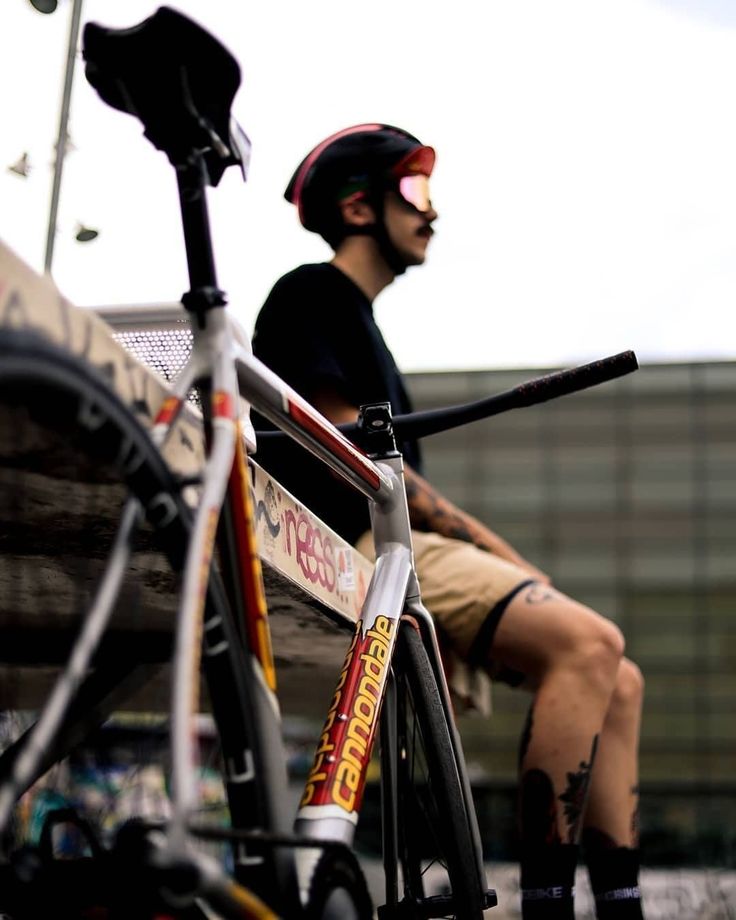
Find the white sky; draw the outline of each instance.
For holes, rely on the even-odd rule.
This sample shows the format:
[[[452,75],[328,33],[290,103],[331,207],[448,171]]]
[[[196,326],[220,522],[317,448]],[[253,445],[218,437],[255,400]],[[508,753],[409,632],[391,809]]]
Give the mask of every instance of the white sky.
[[[419,5],[398,0],[271,0],[248,3],[237,0],[171,0],[221,39],[240,62],[244,79],[233,110],[255,145],[249,183],[241,185],[234,169],[209,196],[220,281],[247,330],[275,278],[298,263],[328,257],[326,245],[302,229],[281,194],[296,164],[318,140],[347,124],[379,120],[403,126],[439,151],[432,195],[440,216],[426,266],[410,271],[377,300],[377,315],[400,366],[416,370],[572,364],[633,347],[642,361],[736,358],[736,5],[727,0],[426,0]],[[67,296],[81,305],[175,301],[187,287],[174,180],[164,157],[143,138],[138,121],[104,106],[77,67],[69,131],[75,148],[66,159],[54,264],[54,278]],[[0,137],[0,237],[36,268],[42,265],[71,1],[61,0],[54,15],[40,15],[24,0],[2,0],[0,11],[0,75],[3,127]],[[84,19],[124,27],[138,22],[159,5],[141,0],[84,0]],[[25,181],[5,169],[26,150],[35,169]],[[82,246],[73,240],[76,221],[101,229],[99,239]]]

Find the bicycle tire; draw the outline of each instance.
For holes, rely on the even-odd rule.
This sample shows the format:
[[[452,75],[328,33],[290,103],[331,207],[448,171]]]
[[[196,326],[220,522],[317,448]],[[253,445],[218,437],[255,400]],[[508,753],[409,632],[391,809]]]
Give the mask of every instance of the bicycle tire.
[[[312,875],[307,905],[305,912],[305,920],[371,920],[374,911],[364,876],[354,855],[343,848],[330,847],[325,849],[319,859]]]
[[[402,897],[395,915],[401,918],[447,917],[474,920],[483,916],[485,883],[480,874],[475,844],[449,726],[430,661],[418,630],[405,620],[400,626],[395,673],[397,693],[398,739],[398,779],[397,802],[398,857],[402,876]],[[383,912],[382,917],[392,916],[391,912]]]
[[[154,644],[157,655],[170,654],[171,611],[167,595],[176,596],[193,516],[181,493],[179,482],[154,445],[145,427],[114,393],[100,371],[32,331],[4,329],[0,331],[0,425],[15,436],[0,438],[0,494],[11,521],[0,536],[5,574],[0,573],[0,604],[16,644],[10,665],[34,664],[36,635],[26,627],[29,604],[45,605],[84,605],[105,562],[107,545],[118,513],[128,494],[136,495],[146,513],[146,525],[136,534],[137,576],[116,608],[134,603],[137,595],[160,598],[153,619],[168,622],[166,641]],[[249,654],[245,653],[218,574],[213,568],[208,589],[206,620],[218,623],[216,628],[204,630],[206,644],[227,647],[215,660],[204,656],[203,664],[222,756],[241,763],[244,750],[254,753],[254,781],[226,784],[230,826],[237,830],[287,830],[273,824],[269,789],[262,785],[249,690],[257,680]],[[284,911],[287,895],[297,898],[291,855],[282,849],[262,848],[253,866],[243,867],[235,860],[235,877]],[[133,668],[147,653],[149,639],[121,645],[122,633],[117,631],[97,663],[100,672],[111,659],[126,662]],[[60,665],[71,638],[51,617],[49,634],[41,651]],[[59,559],[57,540],[43,526],[60,513],[64,516],[64,552],[59,571],[43,571],[44,558]],[[0,756],[0,778],[12,769],[13,747]],[[83,411],[94,407],[95,426],[87,428],[79,422]],[[61,758],[82,737],[72,733],[56,754]],[[27,526],[29,502],[42,509],[34,527]],[[154,513],[164,495],[169,513],[161,520]],[[80,505],[82,493],[89,493],[90,507]],[[137,457],[123,469],[119,458]],[[25,597],[33,587],[39,589],[40,597]],[[145,569],[155,555],[157,561],[155,571]],[[27,495],[21,485],[31,483]]]

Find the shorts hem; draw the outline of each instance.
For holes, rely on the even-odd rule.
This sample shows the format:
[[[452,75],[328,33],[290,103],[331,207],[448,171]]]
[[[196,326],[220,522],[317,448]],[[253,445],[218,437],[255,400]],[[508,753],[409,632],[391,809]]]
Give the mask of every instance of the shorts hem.
[[[489,655],[498,625],[509,604],[517,594],[525,588],[535,583],[535,579],[526,579],[517,585],[493,606],[482,623],[469,648],[467,658],[469,664],[474,667],[487,667],[489,663]]]

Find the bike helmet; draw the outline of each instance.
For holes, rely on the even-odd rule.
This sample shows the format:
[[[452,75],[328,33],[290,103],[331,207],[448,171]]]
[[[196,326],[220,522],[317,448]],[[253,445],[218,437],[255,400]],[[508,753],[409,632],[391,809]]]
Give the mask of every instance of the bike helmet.
[[[434,148],[423,145],[416,137],[397,127],[375,123],[349,127],[327,138],[319,144],[303,159],[291,179],[284,194],[286,200],[296,205],[301,223],[306,229],[319,233],[334,249],[349,234],[369,234],[375,237],[386,260],[397,273],[404,272],[406,265],[388,237],[383,218],[383,203],[386,191],[393,188],[421,212],[431,207],[425,190],[413,185],[410,178],[420,176],[427,178],[431,175],[435,160]],[[371,203],[376,213],[376,223],[368,227],[345,226],[339,207],[340,202],[358,193]]]

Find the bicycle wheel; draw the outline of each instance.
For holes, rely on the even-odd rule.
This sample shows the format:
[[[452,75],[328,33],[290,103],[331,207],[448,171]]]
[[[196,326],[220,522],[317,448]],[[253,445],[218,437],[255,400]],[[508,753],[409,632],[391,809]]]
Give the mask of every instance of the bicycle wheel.
[[[152,443],[147,432],[94,369],[30,331],[2,329],[0,333],[0,497],[5,519],[0,534],[0,615],[4,637],[0,667],[0,711],[33,710],[43,702],[51,673],[66,660],[82,617],[92,601],[107,565],[121,513],[130,493],[138,499],[147,517],[137,530],[125,580],[116,602],[111,624],[55,745],[47,751],[34,779],[63,758],[120,706],[151,711],[167,709],[168,681],[155,680],[171,653],[171,633],[192,514],[181,494],[178,481]],[[258,681],[244,648],[216,571],[212,572],[207,599],[204,663],[221,761],[228,765],[225,781],[227,802],[216,811],[215,821],[239,830],[289,830],[273,820],[273,791],[260,763],[249,689]],[[80,789],[65,767],[65,787],[51,790],[55,804],[97,807],[94,817],[107,826],[141,814],[148,819],[166,818],[165,782],[161,784],[161,803],[151,803],[149,785],[128,797],[121,814],[105,794],[105,777],[97,776]],[[290,853],[266,848],[239,861],[240,842],[232,859],[238,880],[279,902],[296,892]],[[24,738],[1,737],[9,719],[0,720],[0,783],[7,780]],[[33,814],[23,827],[16,825],[17,836],[33,832]],[[166,770],[165,753],[154,765]],[[208,823],[206,814],[196,816],[199,826]],[[252,767],[244,778],[243,759]]]
[[[476,849],[449,727],[430,662],[418,631],[410,623],[402,622],[397,641],[395,674],[397,694],[398,750],[396,807],[397,811],[398,857],[402,878],[402,898],[395,911],[384,911],[382,916],[408,918],[448,917],[474,920],[483,916],[485,883],[479,872]]]
[[[363,874],[353,854],[342,848],[327,848],[320,857],[312,877],[305,915],[305,920],[370,920],[373,915],[372,905]]]

